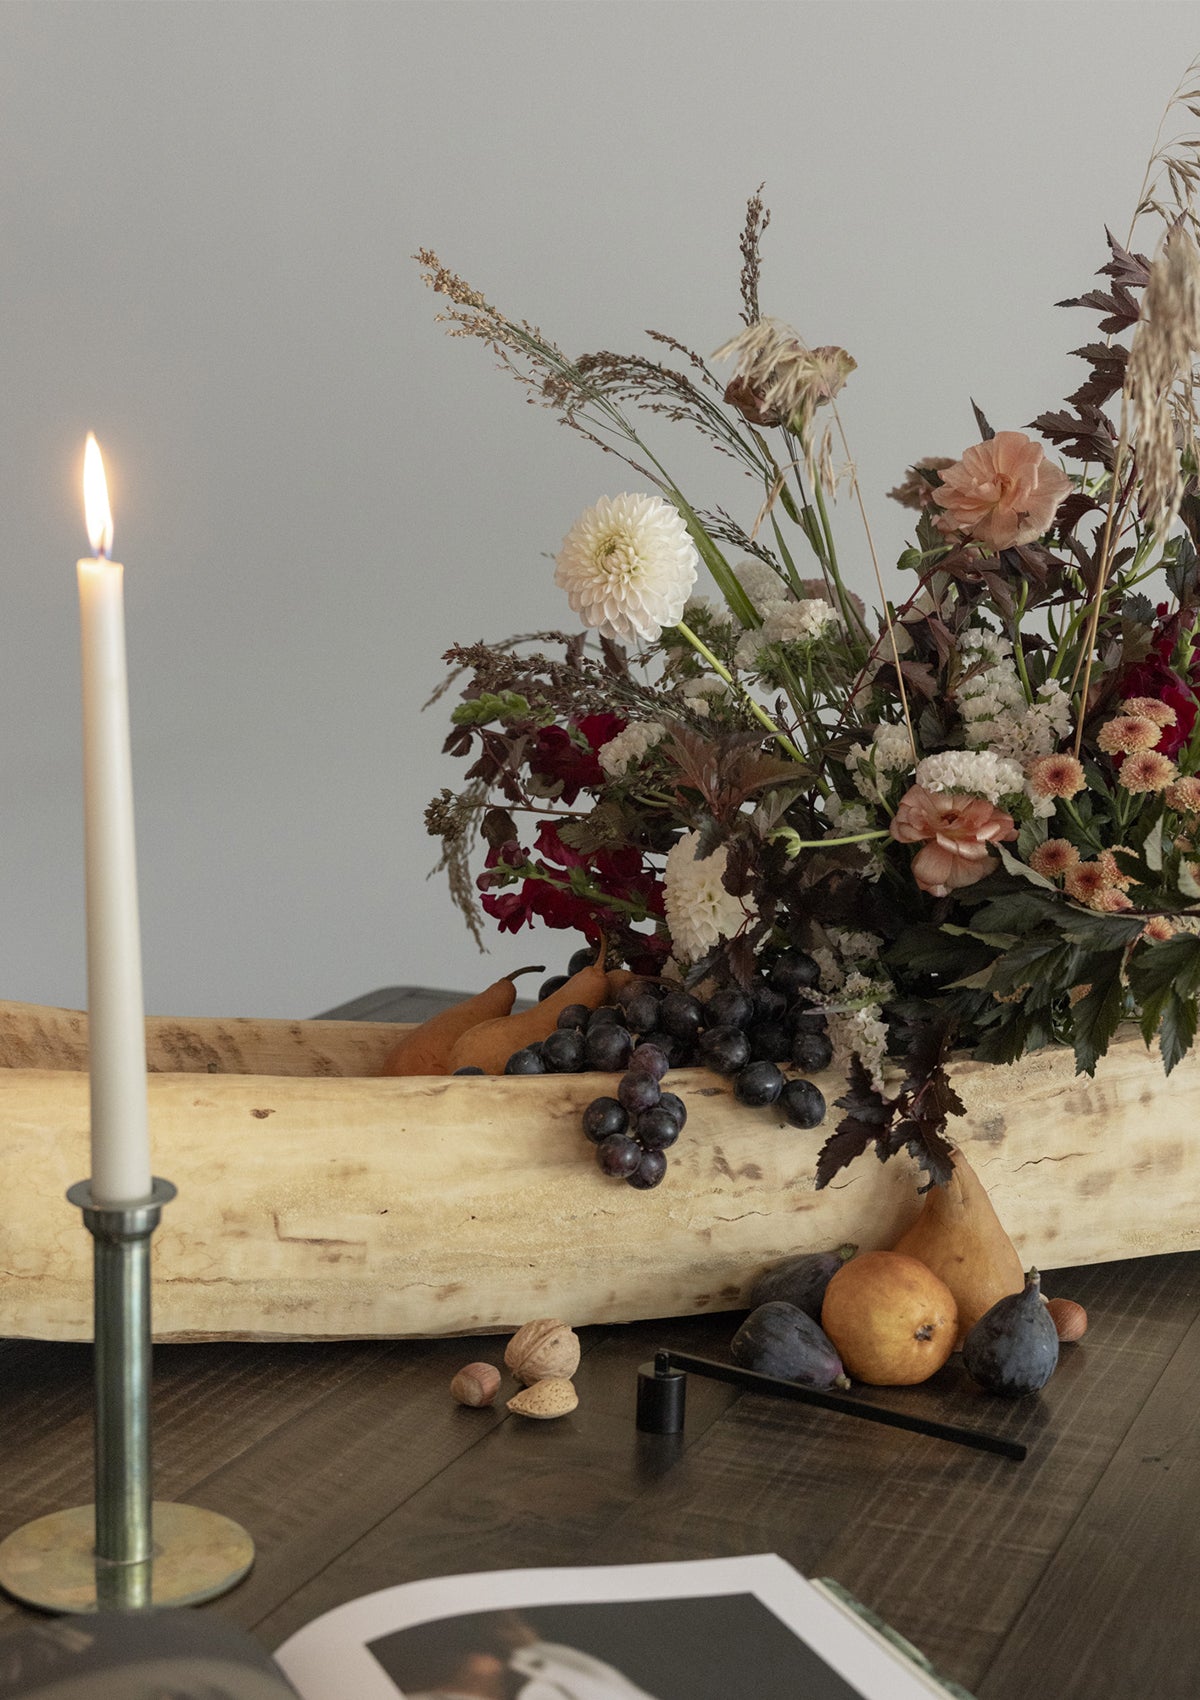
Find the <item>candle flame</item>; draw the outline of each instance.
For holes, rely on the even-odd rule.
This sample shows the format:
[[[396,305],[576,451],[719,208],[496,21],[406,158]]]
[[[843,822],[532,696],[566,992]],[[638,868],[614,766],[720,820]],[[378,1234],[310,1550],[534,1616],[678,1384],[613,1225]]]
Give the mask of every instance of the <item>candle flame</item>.
[[[86,441],[83,479],[86,526],[93,553],[100,558],[110,558],[113,544],[113,523],[102,456],[94,433],[89,433]]]

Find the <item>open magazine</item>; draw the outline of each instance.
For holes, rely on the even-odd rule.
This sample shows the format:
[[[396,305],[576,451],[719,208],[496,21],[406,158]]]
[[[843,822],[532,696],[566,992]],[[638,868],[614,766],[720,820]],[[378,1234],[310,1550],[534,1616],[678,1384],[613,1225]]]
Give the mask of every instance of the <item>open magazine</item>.
[[[520,1700],[924,1700],[969,1695],[936,1676],[921,1656],[830,1582],[808,1583],[776,1555],[687,1562],[483,1573],[415,1582],[383,1590],[335,1609],[303,1628],[272,1656],[218,1613],[180,1610],[19,1620],[0,1631],[0,1700],[295,1700]]]
[[[503,1571],[413,1582],[374,1593],[331,1611],[299,1631],[277,1651],[275,1660],[304,1700],[556,1700],[925,1700],[966,1693],[936,1676],[917,1652],[868,1615],[833,1583],[809,1583],[776,1554],[723,1559],[563,1569]]]

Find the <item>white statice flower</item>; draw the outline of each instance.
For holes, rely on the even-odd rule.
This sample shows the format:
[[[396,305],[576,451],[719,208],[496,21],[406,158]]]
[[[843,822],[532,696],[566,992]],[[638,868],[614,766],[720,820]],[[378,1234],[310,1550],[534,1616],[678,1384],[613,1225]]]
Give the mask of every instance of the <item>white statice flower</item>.
[[[873,730],[871,745],[853,745],[847,753],[847,765],[857,789],[868,802],[882,803],[891,789],[892,777],[898,773],[906,773],[913,768],[912,746],[907,727],[902,724],[882,723]]]
[[[830,929],[828,937],[844,962],[877,962],[884,942],[881,937],[872,933]]]
[[[633,766],[637,765],[650,749],[656,746],[666,734],[667,728],[659,722],[629,722],[622,731],[602,745],[598,753],[599,765],[610,778],[620,778]]]
[[[745,631],[739,640],[734,657],[735,663],[741,670],[752,670],[763,650],[772,645],[807,644],[820,640],[841,622],[839,614],[825,599],[814,597],[775,604],[765,609],[762,627]]]
[[[825,815],[837,836],[846,836],[871,830],[878,824],[871,812],[864,803],[847,802],[833,793],[825,802]]]
[[[666,919],[671,936],[674,958],[685,965],[702,958],[722,937],[731,938],[742,929],[750,912],[740,899],[731,895],[722,884],[728,860],[727,847],[721,846],[704,859],[697,859],[695,853],[700,834],[693,830],[682,837],[667,854],[664,872],[664,898]]]
[[[916,768],[916,783],[932,792],[959,792],[983,798],[996,805],[1002,797],[1024,793],[1025,776],[1019,763],[986,750],[951,750],[923,758]]]
[[[828,1013],[828,1034],[834,1049],[833,1068],[843,1072],[847,1069],[852,1054],[857,1053],[878,1091],[883,1089],[888,1029],[883,1019],[882,1005],[895,991],[887,978],[871,977],[855,968],[846,973],[838,990],[836,1004]]]
[[[1028,703],[1012,654],[1012,644],[1002,636],[976,627],[962,635],[961,644],[962,655],[969,665],[984,665],[963,682],[956,695],[967,744],[973,748],[985,748],[1024,765],[1055,750],[1071,728],[1071,699],[1058,680],[1049,680],[1040,687],[1032,704]]]
[[[664,628],[678,624],[697,577],[698,555],[682,519],[674,507],[657,496],[624,494],[602,499],[580,517],[565,538],[557,559],[555,583],[566,591],[570,605],[586,624],[612,639],[656,641]]]
[[[713,700],[726,696],[729,690],[727,683],[717,675],[704,675],[684,680],[681,685],[681,693],[689,710],[702,718],[709,716]]]
[[[759,614],[765,616],[773,608],[793,599],[790,588],[767,562],[757,558],[750,557],[738,562],[733,569],[734,575]]]

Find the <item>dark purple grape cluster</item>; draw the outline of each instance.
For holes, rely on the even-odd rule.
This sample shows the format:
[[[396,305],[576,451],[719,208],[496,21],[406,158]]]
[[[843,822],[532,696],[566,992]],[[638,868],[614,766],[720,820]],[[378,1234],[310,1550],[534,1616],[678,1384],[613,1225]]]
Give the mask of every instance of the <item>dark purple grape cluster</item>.
[[[794,950],[780,956],[767,974],[746,989],[722,988],[701,999],[683,989],[654,981],[633,981],[620,992],[616,1004],[595,1009],[573,1004],[559,1013],[556,1030],[544,1040],[514,1053],[506,1065],[507,1074],[600,1072],[620,1075],[614,1094],[595,1098],[583,1112],[583,1131],[596,1147],[596,1160],[602,1172],[644,1190],[659,1185],[667,1169],[667,1152],[678,1139],[688,1114],[681,1098],[661,1085],[670,1069],[699,1065],[731,1078],[737,1102],[750,1107],[772,1107],[796,1128],[818,1127],[826,1113],[825,1097],[807,1076],[827,1068],[833,1056],[824,1015],[812,1007],[819,966],[808,954]]]

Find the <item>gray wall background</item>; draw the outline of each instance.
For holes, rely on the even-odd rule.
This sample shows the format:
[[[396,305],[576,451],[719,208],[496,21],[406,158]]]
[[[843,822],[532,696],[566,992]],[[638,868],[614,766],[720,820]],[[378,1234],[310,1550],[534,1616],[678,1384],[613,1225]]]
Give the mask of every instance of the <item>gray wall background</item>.
[[[1,993],[71,1007],[85,1002],[77,614],[73,562],[85,550],[79,482],[84,432],[95,429],[107,456],[126,584],[147,1008],[166,1013],[300,1015],[400,980],[475,987],[524,960],[558,961],[578,941],[505,939],[481,962],[438,881],[421,819],[425,800],[462,770],[439,752],[445,717],[420,713],[448,644],[571,621],[548,560],[582,507],[631,485],[622,468],[529,407],[480,346],[446,341],[410,255],[427,243],[512,315],[529,317],[568,349],[634,347],[644,327],[666,328],[706,353],[737,329],[738,236],[746,197],[763,178],[774,219],[766,240],[763,308],[858,357],[844,412],[886,560],[904,543],[905,516],[882,496],[916,455],[958,452],[974,439],[969,394],[1003,427],[1021,426],[1079,381],[1068,355],[1095,323],[1051,304],[1090,285],[1108,221],[1123,237],[1162,106],[1200,44],[1196,8],[1188,4],[611,0],[283,3],[9,0],[0,10],[0,518]],[[663,440],[685,489],[753,516],[758,497],[682,432]],[[855,581],[867,589],[865,554],[848,511],[838,528]]]

